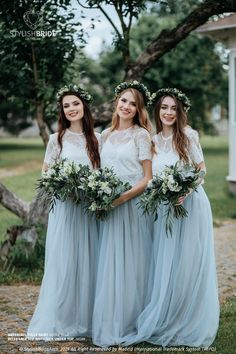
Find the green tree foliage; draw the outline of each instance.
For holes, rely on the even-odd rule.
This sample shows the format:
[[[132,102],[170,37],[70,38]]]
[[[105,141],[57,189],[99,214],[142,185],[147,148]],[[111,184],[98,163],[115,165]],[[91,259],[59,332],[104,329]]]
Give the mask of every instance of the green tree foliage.
[[[78,31],[76,37],[82,42],[83,32],[73,20],[75,14],[66,12],[70,4],[70,0],[51,1],[37,0],[27,0],[23,1],[13,0],[13,1],[1,3],[0,12],[0,74],[1,72],[0,89],[1,102],[0,109],[0,125],[15,133],[30,122],[25,122],[25,117],[35,116],[36,112],[36,101],[43,101],[44,118],[50,123],[53,109],[51,105],[55,92],[61,85],[68,65],[74,58],[76,49],[75,40],[75,32]],[[35,33],[27,36],[29,32],[39,31],[50,32],[55,31],[56,36],[36,36]],[[39,24],[34,28],[30,27],[24,17],[29,10],[30,13],[28,18],[34,26],[38,18]]]
[[[213,132],[211,123],[209,123],[208,116],[211,109],[215,104],[220,104],[227,108],[227,99],[228,81],[227,74],[222,61],[216,50],[216,43],[208,37],[201,37],[196,32],[189,36],[170,52],[157,61],[149,71],[144,76],[143,81],[153,92],[161,87],[176,87],[184,91],[190,98],[192,102],[192,108],[190,112],[190,123],[197,129],[203,130],[206,132]],[[94,93],[99,102],[104,102],[113,97],[112,90],[123,78],[124,72],[122,57],[119,49],[105,48],[98,61],[86,58],[80,67],[92,80],[89,79],[88,84],[91,90],[95,87],[99,88]],[[152,8],[151,12],[142,15],[131,31],[131,55],[134,61],[145,48],[148,43],[165,28],[175,27],[178,17],[175,13],[160,17],[158,11]]]
[[[85,6],[78,0],[79,5],[86,8],[94,9],[98,9],[102,14],[110,23],[114,31],[113,44],[115,45],[115,49],[121,53],[123,62],[124,63],[123,68],[126,75],[132,64],[130,53],[130,32],[135,19],[137,19],[142,11],[146,10],[149,4],[153,3],[159,5],[167,1],[160,0],[156,1],[130,0],[119,1],[115,0],[105,0],[101,1],[93,0],[89,0],[85,1],[87,6]],[[111,17],[105,6],[108,5],[112,6],[116,14],[116,21]],[[116,24],[119,23],[119,26]]]
[[[176,87],[182,90],[191,98],[192,106],[190,113],[191,124],[196,128],[210,133],[212,126],[208,120],[208,113],[215,104],[220,104],[227,107],[227,98],[228,82],[227,73],[219,56],[216,51],[216,45],[214,41],[207,37],[201,37],[196,33],[192,33],[175,48],[160,59],[153,66],[145,75],[144,80],[150,89],[154,91],[161,87]],[[171,26],[176,21],[175,15],[163,17],[158,20],[155,14],[149,14],[142,17],[134,28],[131,34],[133,38],[131,48],[132,55],[136,57],[142,52],[145,47],[145,42],[151,40],[154,32],[158,30],[161,31],[164,27]]]
[[[28,0],[22,1],[14,0],[2,4],[0,10],[0,96],[2,103],[0,107],[0,125],[16,133],[21,129],[29,125],[36,115],[40,118],[36,121],[46,122],[50,126],[56,115],[55,96],[56,90],[68,80],[77,83],[82,81],[95,96],[97,103],[105,102],[111,99],[114,86],[126,77],[142,79],[153,90],[161,86],[176,86],[188,93],[193,102],[192,118],[194,126],[207,128],[206,111],[215,103],[225,103],[227,90],[226,76],[219,59],[214,49],[214,43],[208,39],[199,37],[195,34],[190,36],[169,52],[165,54],[171,47],[166,48],[159,56],[156,62],[148,67],[138,70],[140,63],[137,59],[140,53],[147,53],[146,57],[141,56],[141,64],[155,57],[149,53],[149,44],[153,39],[157,40],[157,46],[165,41],[170,42],[172,38],[168,37],[168,29],[173,28],[182,21],[186,21],[186,16],[202,4],[211,9],[207,13],[219,13],[226,8],[217,1],[187,0],[133,1],[115,1],[111,0],[82,2],[89,8],[97,8],[110,22],[114,32],[115,48],[104,50],[97,62],[87,57],[77,50],[78,44],[82,44],[83,30],[74,24],[74,15],[69,12],[70,0]],[[37,16],[37,11],[43,11],[43,18],[36,30],[52,30],[59,31],[57,36],[37,39],[28,39],[17,36],[13,37],[9,34],[14,30],[25,31],[30,30],[23,19],[24,14],[30,10]],[[119,19],[119,26],[109,18],[109,13],[104,5],[112,5]],[[163,34],[158,42],[159,33]],[[229,1],[225,0],[229,7]],[[177,44],[173,42],[173,47]]]
[[[173,0],[164,0],[166,1],[162,1],[158,4],[153,4],[152,7],[151,11],[158,12],[159,16],[164,16],[175,15],[178,20],[179,21],[183,19],[189,12],[196,8],[202,3],[203,3],[203,0],[187,0],[189,1],[183,0],[177,0],[179,1]]]
[[[103,52],[97,60],[93,59],[89,57],[81,50],[76,53],[75,59],[68,69],[68,76],[73,77],[74,82],[78,81],[85,85],[89,91],[93,95],[95,99],[96,105],[109,101],[113,96],[113,89],[115,85],[123,80],[124,74],[124,70],[122,64],[122,56],[121,52],[117,49],[111,48],[104,48]]]

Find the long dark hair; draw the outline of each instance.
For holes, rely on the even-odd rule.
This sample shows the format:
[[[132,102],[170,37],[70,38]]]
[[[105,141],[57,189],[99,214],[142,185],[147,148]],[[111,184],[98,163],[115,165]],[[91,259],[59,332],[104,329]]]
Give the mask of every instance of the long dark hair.
[[[182,102],[176,99],[176,97],[170,94],[160,97],[156,104],[154,111],[154,117],[156,124],[156,132],[158,133],[162,131],[163,129],[162,123],[160,119],[160,110],[162,103],[163,99],[168,96],[174,99],[176,106],[176,122],[174,123],[173,130],[173,143],[175,148],[181,159],[187,162],[188,162],[188,155],[189,141],[184,131],[184,129],[187,125],[188,123],[188,119],[187,114],[184,109]]]
[[[64,111],[62,103],[63,98],[68,95],[73,95],[77,97],[82,101],[84,109],[84,115],[82,119],[82,127],[83,131],[86,141],[86,146],[89,158],[94,168],[98,168],[100,165],[100,159],[98,143],[96,136],[95,137],[93,126],[94,128],[93,118],[87,102],[75,92],[69,91],[61,96],[59,101],[60,109],[59,107],[58,130],[58,143],[60,147],[60,154],[62,150],[62,140],[65,133],[66,129],[70,127],[71,123],[66,117]]]

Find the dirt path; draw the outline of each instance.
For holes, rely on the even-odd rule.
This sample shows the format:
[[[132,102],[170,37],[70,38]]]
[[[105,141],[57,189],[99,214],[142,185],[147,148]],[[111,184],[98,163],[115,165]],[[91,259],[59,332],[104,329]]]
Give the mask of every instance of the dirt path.
[[[97,351],[95,346],[91,346],[90,342],[86,341],[78,342],[45,342],[14,341],[12,337],[9,340],[9,335],[20,334],[24,335],[37,300],[39,290],[39,286],[27,285],[16,285],[8,286],[2,285],[0,288],[0,294],[1,302],[0,307],[1,313],[0,318],[2,323],[0,332],[1,340],[0,354],[25,352],[32,353],[57,353],[80,352],[93,353]],[[215,229],[215,243],[217,266],[219,288],[220,300],[222,304],[226,299],[236,295],[236,220],[230,220],[224,222],[221,226]],[[113,351],[122,352],[115,347]]]

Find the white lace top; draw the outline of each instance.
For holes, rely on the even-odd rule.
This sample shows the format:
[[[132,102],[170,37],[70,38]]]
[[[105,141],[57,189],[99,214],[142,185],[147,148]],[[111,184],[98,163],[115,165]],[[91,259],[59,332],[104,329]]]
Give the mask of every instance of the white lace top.
[[[51,134],[46,150],[44,162],[48,165],[58,158],[66,158],[79,164],[89,165],[92,169],[92,164],[88,156],[86,146],[86,141],[85,137],[83,133],[79,133],[73,132],[67,129],[62,139],[62,151],[60,155],[60,148],[57,141],[58,133]],[[96,138],[100,141],[100,134],[95,132]]]
[[[165,138],[163,137],[162,133],[158,133],[152,139],[155,145],[155,153],[153,157],[152,166],[153,174],[160,174],[166,165],[170,166],[175,164],[179,159],[179,155],[174,149],[172,145],[172,136]],[[198,164],[204,161],[202,149],[199,141],[199,137],[198,132],[194,130],[189,126],[185,128],[185,133],[189,140],[189,160],[193,163]]]
[[[114,172],[118,175],[121,180],[126,181],[133,185],[140,181],[144,176],[141,160],[151,160],[152,157],[151,152],[151,137],[147,130],[136,125],[124,130],[115,130],[111,132],[109,128],[102,132],[101,137],[101,167],[113,167]]]

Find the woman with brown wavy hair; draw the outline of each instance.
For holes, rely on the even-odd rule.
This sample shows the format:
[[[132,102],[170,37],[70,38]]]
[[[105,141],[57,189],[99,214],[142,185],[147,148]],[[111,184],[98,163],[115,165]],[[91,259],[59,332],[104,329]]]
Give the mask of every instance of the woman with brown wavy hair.
[[[154,265],[150,273],[149,284],[152,288],[151,298],[143,313],[138,317],[136,334],[126,339],[125,345],[144,341],[163,346],[171,346],[208,347],[213,343],[218,329],[219,309],[214,248],[214,242],[212,216],[210,204],[202,185],[202,181],[200,179],[197,190],[179,198],[179,204],[183,204],[188,213],[187,217],[174,219],[172,225],[172,237],[167,237],[166,224],[167,204],[162,204],[158,211],[158,218],[154,224],[153,241],[153,253]],[[153,157],[152,168],[153,174],[160,175],[165,166],[173,165],[178,161],[185,163],[190,163],[205,171],[204,159],[197,132],[187,125],[187,112],[190,107],[190,102],[187,96],[176,88],[165,88],[157,91],[152,98],[155,106],[154,116],[156,123],[156,134],[153,138],[156,152]]]
[[[123,194],[113,202],[113,209],[106,220],[101,223],[99,260],[98,264],[97,281],[93,319],[93,341],[96,345],[103,346],[121,344],[125,336],[133,332],[136,320],[144,308],[147,291],[147,284],[151,247],[151,236],[149,219],[143,215],[137,205],[138,197],[144,190],[148,182],[152,178],[151,167],[151,141],[150,132],[151,124],[145,107],[149,100],[150,94],[146,87],[137,81],[120,83],[116,89],[116,96],[115,107],[111,127],[102,132],[101,139],[101,166],[112,168],[119,178],[125,182],[129,182],[132,188]]]
[[[58,337],[65,338],[91,336],[91,327],[95,285],[95,276],[97,264],[98,232],[96,220],[83,212],[83,202],[78,205],[69,200],[64,202],[57,200],[54,210],[49,213],[48,227],[46,241],[45,270],[37,306],[28,328],[28,339],[54,339]],[[65,86],[58,92],[59,114],[59,125],[58,132],[51,135],[47,147],[43,166],[43,170],[47,170],[53,161],[65,158],[78,164],[89,165],[91,169],[99,167],[100,161],[98,146],[99,134],[93,132],[93,121],[89,106],[91,99],[90,94],[78,86]]]

